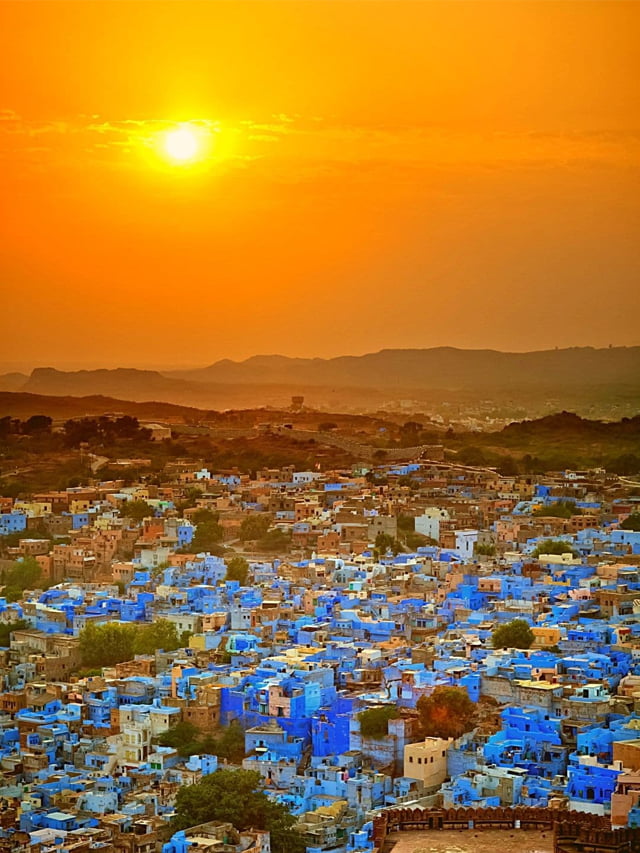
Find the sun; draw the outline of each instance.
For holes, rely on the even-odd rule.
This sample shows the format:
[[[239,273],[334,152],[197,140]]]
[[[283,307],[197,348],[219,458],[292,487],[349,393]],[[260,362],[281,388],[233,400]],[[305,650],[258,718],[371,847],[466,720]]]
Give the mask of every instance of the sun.
[[[166,133],[164,140],[164,147],[169,159],[179,162],[185,162],[193,160],[198,154],[200,145],[198,136],[194,129],[187,125],[183,125]]]

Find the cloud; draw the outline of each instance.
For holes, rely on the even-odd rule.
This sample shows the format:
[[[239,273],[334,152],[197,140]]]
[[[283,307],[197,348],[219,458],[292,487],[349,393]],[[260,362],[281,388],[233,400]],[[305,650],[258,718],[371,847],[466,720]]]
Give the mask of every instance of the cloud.
[[[227,123],[219,119],[195,117],[188,122],[216,136],[214,149],[216,165],[270,161],[274,178],[314,173],[320,176],[338,167],[348,171],[369,166],[375,170],[406,167],[426,171],[444,167],[531,168],[534,164],[564,168],[573,164],[639,164],[640,133],[635,130],[602,129],[560,132],[542,129],[520,131],[490,130],[433,123],[369,124],[346,123],[316,115],[303,116],[277,113],[262,117],[248,117]],[[70,154],[93,152],[99,161],[115,166],[134,151],[149,151],[157,147],[159,135],[179,123],[165,118],[108,118],[95,114],[58,118],[40,122],[27,121],[9,107],[0,109],[0,137],[11,137],[10,150],[36,156],[40,152],[53,163],[57,153],[66,164],[71,162]],[[35,147],[29,140],[38,138],[47,142]]]

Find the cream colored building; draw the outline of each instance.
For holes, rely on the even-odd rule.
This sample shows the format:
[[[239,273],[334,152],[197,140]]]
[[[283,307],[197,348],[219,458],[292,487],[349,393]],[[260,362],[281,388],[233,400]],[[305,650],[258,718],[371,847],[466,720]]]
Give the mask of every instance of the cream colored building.
[[[426,791],[437,790],[447,777],[447,751],[451,741],[433,737],[427,737],[421,742],[406,745],[404,749],[404,763],[403,776],[421,781]]]

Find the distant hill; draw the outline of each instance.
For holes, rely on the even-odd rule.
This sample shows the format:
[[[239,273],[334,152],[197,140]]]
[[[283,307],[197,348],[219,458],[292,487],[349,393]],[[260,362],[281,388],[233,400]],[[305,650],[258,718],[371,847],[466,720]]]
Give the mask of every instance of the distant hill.
[[[256,356],[241,362],[222,360],[202,369],[169,373],[173,377],[197,382],[315,385],[411,389],[483,389],[530,386],[555,388],[570,385],[583,387],[589,385],[630,384],[640,388],[640,346],[597,349],[587,347],[520,353],[510,353],[491,350],[465,350],[446,347],[427,349],[389,349],[361,356],[347,356],[328,359],[304,359],[279,356]]]
[[[50,396],[18,392],[0,392],[0,417],[9,416],[23,420],[37,414],[45,414],[57,421],[80,417],[107,414],[130,415],[142,420],[178,420],[193,418],[198,419],[206,414],[195,409],[162,402],[135,402],[96,395],[79,397],[67,396]]]
[[[129,368],[86,370],[67,372],[51,368],[35,368],[20,390],[30,393],[52,395],[68,395],[79,396],[99,394],[141,401],[161,399],[168,400],[185,389],[189,385],[183,380],[168,378],[155,371]]]
[[[98,395],[139,402],[161,401],[202,409],[250,408],[258,406],[288,407],[292,395],[303,395],[307,406],[335,411],[370,412],[407,399],[416,411],[427,411],[430,406],[455,404],[463,411],[480,402],[494,406],[508,416],[533,416],[567,407],[583,415],[615,417],[640,411],[640,347],[614,347],[605,349],[577,348],[521,353],[507,353],[491,350],[465,350],[450,348],[386,350],[371,354],[324,359],[302,359],[279,356],[256,356],[241,362],[223,360],[202,369],[166,372],[128,368],[64,372],[53,368],[36,368],[29,377],[11,373],[0,378],[0,389],[47,395],[80,397]]]
[[[0,374],[0,391],[14,391],[21,390],[29,379],[29,376],[25,374],[17,372],[11,372],[13,373]]]

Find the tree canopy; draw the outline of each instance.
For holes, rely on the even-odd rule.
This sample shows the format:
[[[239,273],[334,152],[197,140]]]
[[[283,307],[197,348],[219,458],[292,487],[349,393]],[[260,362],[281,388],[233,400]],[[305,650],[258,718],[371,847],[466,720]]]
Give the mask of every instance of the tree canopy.
[[[375,542],[375,546],[376,550],[383,554],[390,550],[394,556],[402,550],[402,546],[399,540],[390,535],[383,532],[379,532],[376,537]]]
[[[569,552],[574,557],[579,555],[570,544],[564,540],[556,540],[548,539],[541,542],[532,553],[532,556],[536,558],[542,555],[548,554],[555,555],[562,555]]]
[[[640,531],[640,512],[635,512],[626,518],[620,525],[621,528],[625,530],[636,531]]]
[[[226,576],[226,580],[234,580],[239,582],[241,586],[246,584],[249,573],[249,564],[246,559],[239,555],[236,555],[226,560],[227,571]]]
[[[43,583],[42,568],[36,559],[28,556],[14,562],[10,568],[3,571],[1,577],[4,588],[4,597],[10,602],[17,601],[21,599],[25,590],[45,587],[49,584]]]
[[[83,665],[87,667],[103,667],[130,660],[137,654],[153,654],[158,650],[170,651],[180,647],[181,639],[178,635],[174,624],[162,619],[149,624],[121,623],[112,622],[102,623],[89,622],[81,631],[79,637],[79,648]]]
[[[424,737],[457,738],[473,728],[476,706],[463,688],[441,686],[436,688],[429,696],[421,696],[416,706],[420,716],[421,732]]]
[[[266,514],[258,514],[254,515],[250,515],[243,519],[239,531],[239,537],[242,541],[253,540],[259,540],[265,536],[271,524],[271,517]]]
[[[508,648],[529,649],[534,640],[534,635],[528,623],[522,619],[516,619],[499,626],[492,633],[492,644],[494,648]]]
[[[10,642],[10,636],[13,631],[25,629],[29,626],[25,619],[20,619],[9,623],[0,623],[0,647],[8,647]]]
[[[552,504],[539,507],[531,514],[536,517],[546,517],[571,518],[572,516],[582,514],[573,501],[560,500]]]
[[[388,720],[397,718],[399,714],[396,706],[389,705],[385,705],[364,710],[358,714],[358,719],[360,723],[360,732],[363,737],[369,737],[375,739],[381,739],[388,735]]]
[[[302,838],[295,830],[296,819],[285,806],[270,799],[260,790],[261,776],[257,771],[219,769],[214,773],[204,777],[200,783],[181,787],[177,794],[173,824],[174,830],[185,829],[210,821],[229,822],[240,831],[252,828],[270,831],[272,853],[304,853],[305,845]]]
[[[240,763],[245,756],[245,746],[244,731],[239,723],[235,721],[223,728],[219,734],[203,733],[194,725],[187,721],[181,721],[160,735],[158,740],[161,745],[175,748],[181,756],[186,757],[196,754],[205,754],[214,755],[234,763]]]
[[[221,550],[219,544],[222,540],[224,536],[224,530],[220,524],[213,518],[209,518],[198,523],[195,533],[191,542],[187,547],[189,551],[195,553],[206,552],[217,553]]]
[[[266,532],[258,541],[258,545],[261,550],[268,551],[287,551],[291,544],[291,534],[278,528],[275,528]]]
[[[137,440],[147,442],[151,437],[151,430],[140,427],[136,417],[125,415],[114,419],[106,416],[79,418],[66,421],[63,428],[64,432],[64,441],[67,446],[76,447],[83,443],[108,444],[122,440]]]
[[[154,516],[155,511],[147,501],[138,499],[126,502],[121,511],[122,516],[137,522],[140,522],[147,518]]]

